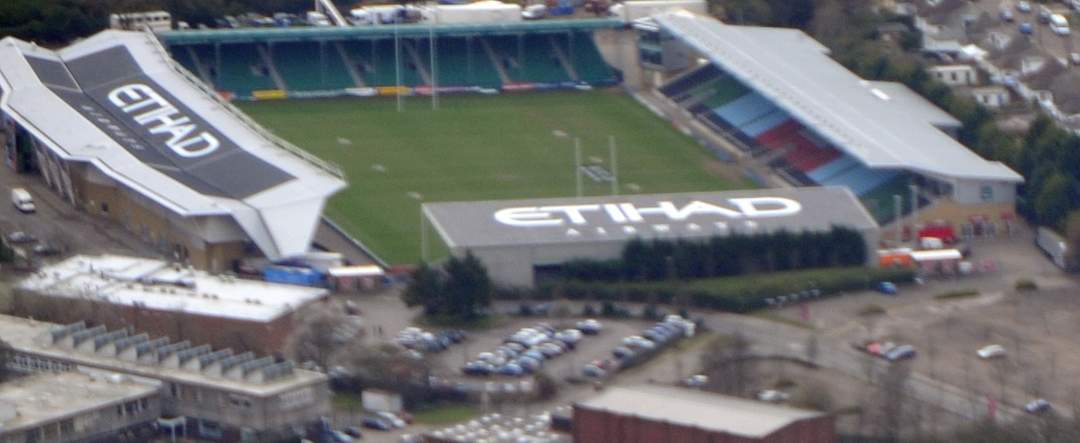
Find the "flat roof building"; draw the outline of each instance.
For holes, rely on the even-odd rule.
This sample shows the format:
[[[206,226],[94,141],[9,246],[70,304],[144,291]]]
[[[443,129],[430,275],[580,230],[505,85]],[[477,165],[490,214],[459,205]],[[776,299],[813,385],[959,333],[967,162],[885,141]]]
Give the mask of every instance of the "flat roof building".
[[[294,430],[311,424],[330,413],[330,396],[328,380],[324,374],[297,368],[292,362],[268,356],[260,357],[251,352],[235,353],[228,349],[218,349],[185,341],[174,342],[164,337],[154,337],[138,331],[110,330],[102,326],[88,327],[83,323],[61,325],[16,317],[0,315],[0,336],[12,348],[6,368],[19,373],[62,373],[81,366],[157,380],[162,383],[162,416],[168,418],[158,423],[179,430],[177,435],[233,441],[270,441],[295,435]]]
[[[836,187],[816,187],[757,190],[497,201],[426,203],[421,207],[426,221],[455,255],[462,255],[469,250],[483,262],[496,283],[513,286],[533,286],[535,267],[557,266],[575,258],[608,259],[619,257],[625,244],[634,238],[699,239],[736,234],[750,235],[786,230],[791,232],[828,230],[835,226],[849,227],[862,234],[869,250],[877,250],[878,225],[848,189]]]
[[[10,37],[0,40],[0,132],[9,132],[3,147],[6,163],[20,172],[39,172],[52,189],[76,207],[114,220],[178,260],[215,271],[227,270],[248,255],[260,255],[275,261],[308,253],[326,199],[347,185],[339,169],[270,134],[177,65],[152,34],[111,30],[102,32],[60,50],[51,50]]]
[[[834,418],[822,412],[803,410],[689,389],[663,386],[647,385],[628,388],[616,387],[607,389],[595,397],[573,404],[573,434],[575,443],[634,443],[688,441],[763,442],[832,443],[836,439]]]
[[[13,308],[18,314],[60,323],[69,323],[81,320],[97,322],[112,328],[132,327],[143,332],[222,347],[267,353],[280,352],[293,329],[294,313],[329,296],[326,289],[249,280],[209,273],[158,260],[113,255],[91,256],[79,255],[43,268],[17,284]]]
[[[77,441],[82,442],[101,442],[116,441],[121,433],[148,437],[156,434],[153,424],[160,415],[160,397],[161,383],[157,380],[86,368],[77,368],[68,372],[17,377],[0,385],[0,442],[25,442],[56,443]]]

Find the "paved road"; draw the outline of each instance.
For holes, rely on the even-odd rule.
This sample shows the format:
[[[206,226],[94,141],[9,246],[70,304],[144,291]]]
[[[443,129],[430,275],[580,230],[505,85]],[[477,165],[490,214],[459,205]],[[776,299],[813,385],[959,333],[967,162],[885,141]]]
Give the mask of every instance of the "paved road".
[[[115,253],[160,258],[160,254],[151,247],[134,237],[118,224],[80,212],[46,187],[42,179],[35,175],[16,174],[5,166],[0,166],[0,187],[3,191],[0,207],[0,232],[5,234],[19,230],[30,233],[42,240],[63,243],[70,247],[70,253]],[[37,212],[33,214],[23,214],[14,209],[9,200],[10,190],[14,187],[22,187],[27,189],[35,200]]]

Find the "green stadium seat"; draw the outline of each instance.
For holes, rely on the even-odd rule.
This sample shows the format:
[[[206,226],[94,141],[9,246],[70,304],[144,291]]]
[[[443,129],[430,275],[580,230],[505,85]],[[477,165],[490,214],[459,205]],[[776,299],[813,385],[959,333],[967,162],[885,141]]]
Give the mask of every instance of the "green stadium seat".
[[[489,37],[489,41],[502,62],[507,75],[515,82],[528,82],[555,83],[571,81],[569,74],[561,65],[554,54],[548,35],[526,35],[521,37]]]
[[[437,57],[436,61],[437,71],[434,81],[440,86],[468,86],[499,87],[501,83],[498,73],[477,39],[457,38],[441,38],[436,41]],[[416,47],[421,57],[430,65],[430,46],[427,40],[421,40],[416,42]]]
[[[395,69],[395,51],[393,38],[380,40],[357,42],[348,42],[344,43],[346,50],[349,54],[353,63],[358,64],[367,86],[393,86],[397,84],[397,73]],[[401,73],[401,86],[415,86],[423,84],[421,76],[415,67],[409,67],[412,62],[402,43],[400,53]]]
[[[569,56],[580,80],[591,83],[606,82],[615,80],[615,72],[604,60],[591,35],[586,33],[573,33],[570,38],[570,52]]]
[[[340,55],[331,43],[321,47],[318,43],[310,42],[273,43],[272,48],[273,60],[279,74],[285,82],[287,90],[296,91],[327,90],[339,90],[355,86]]]
[[[259,56],[256,47],[252,44],[229,44],[220,46],[220,59],[221,65],[216,68],[218,89],[232,92],[238,96],[250,96],[253,90],[263,90],[276,89],[276,85],[267,72],[267,68]],[[212,61],[216,58],[212,54],[213,48],[210,48]]]

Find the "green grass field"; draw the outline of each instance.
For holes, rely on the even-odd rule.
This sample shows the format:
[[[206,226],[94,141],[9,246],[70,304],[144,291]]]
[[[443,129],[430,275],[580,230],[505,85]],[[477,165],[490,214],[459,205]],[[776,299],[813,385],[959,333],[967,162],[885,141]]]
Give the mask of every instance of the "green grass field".
[[[649,193],[718,190],[753,187],[716,161],[705,149],[629,97],[615,90],[517,94],[496,96],[440,96],[440,109],[432,112],[428,98],[407,97],[404,113],[395,112],[394,98],[305,100],[240,103],[241,109],[285,139],[344,168],[350,187],[330,200],[326,214],[392,264],[415,263],[419,258],[419,205],[425,201],[458,201],[572,196],[575,192],[572,138],[555,134],[578,135],[582,141],[584,162],[608,166],[608,135],[615,135],[618,145],[618,164],[621,193]],[[609,194],[610,183],[596,183],[585,177],[585,195]]]

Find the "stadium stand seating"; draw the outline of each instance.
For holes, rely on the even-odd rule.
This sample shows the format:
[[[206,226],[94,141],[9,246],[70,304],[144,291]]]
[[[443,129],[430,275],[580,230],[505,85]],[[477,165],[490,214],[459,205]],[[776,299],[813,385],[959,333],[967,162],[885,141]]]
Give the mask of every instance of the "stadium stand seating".
[[[910,191],[908,187],[910,180],[910,174],[904,173],[897,173],[896,175],[867,192],[863,193],[859,198],[870,213],[879,223],[884,224],[891,222],[895,218],[894,195],[901,196],[901,216],[909,214],[912,209]],[[920,197],[918,203],[918,207],[923,207],[930,203],[927,199]]]
[[[584,33],[575,33],[570,35],[569,53],[568,55],[578,75],[580,81],[595,83],[612,81],[615,77],[614,71],[603,59],[591,35]]]
[[[484,52],[477,40],[464,38],[441,38],[436,41],[436,65],[437,71],[435,81],[439,86],[468,86],[499,87],[501,83],[498,73],[488,57]],[[422,40],[417,43],[416,48],[424,60],[430,60],[430,46],[428,42]]]
[[[288,90],[327,90],[342,89],[355,86],[340,55],[333,47],[328,45],[320,48],[319,43],[299,42],[287,42],[272,44],[272,57],[278,72],[283,78]]]
[[[239,95],[249,95],[254,90],[262,90],[277,89],[268,72],[268,68],[260,57],[254,45],[246,44],[228,44],[220,46],[220,66],[217,66],[217,88],[231,91]]]
[[[568,72],[561,66],[554,53],[547,35],[526,35],[522,37],[508,37],[498,36],[486,37],[502,63],[505,70],[513,82],[532,82],[557,83],[571,80]]]
[[[659,88],[660,92],[676,101],[679,96],[693,88],[703,83],[720,75],[720,71],[713,64],[708,64],[675,79],[664,85]]]
[[[198,77],[199,73],[196,67],[195,62],[186,48],[180,48],[173,51],[172,56],[178,63],[191,73]]]
[[[195,45],[170,48],[175,60],[190,71],[213,82],[216,89],[231,92],[240,97],[250,96],[252,91],[277,88],[270,71],[276,72],[287,91],[313,91],[342,90],[356,86],[349,67],[355,68],[367,87],[392,86],[396,84],[394,38],[379,38],[370,40],[353,40],[321,45],[315,41],[290,41],[222,44],[218,53],[212,45]],[[590,83],[607,83],[616,79],[616,72],[604,60],[590,34],[586,32],[509,35],[444,36],[437,40],[436,82],[441,86],[477,86],[495,88],[502,86],[503,78],[482,44],[486,40],[502,65],[509,81],[523,83],[563,83],[572,81],[571,70],[582,81]],[[418,59],[424,71],[430,68],[430,47],[427,38],[402,39],[400,84],[404,86],[423,86],[426,81],[416,65]],[[266,47],[273,66],[268,66],[259,52]],[[336,50],[339,43],[344,50],[347,60]],[[418,56],[404,48],[410,43]],[[201,74],[197,69],[199,65],[205,68]],[[564,67],[563,60],[571,69]]]

